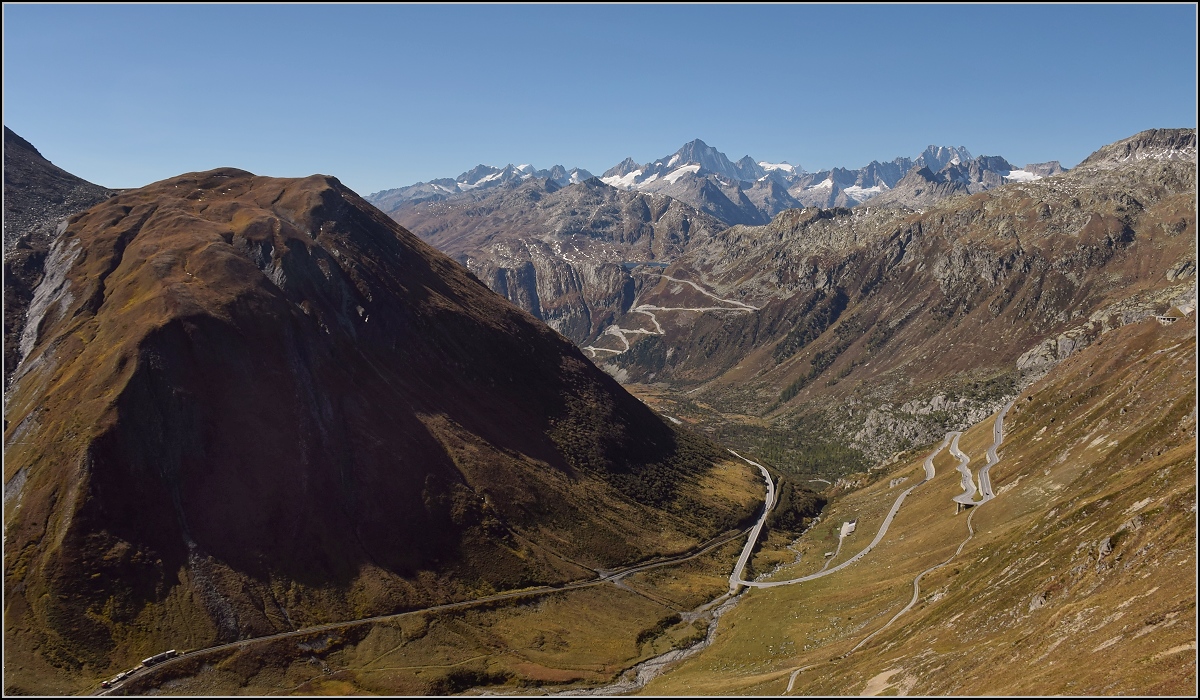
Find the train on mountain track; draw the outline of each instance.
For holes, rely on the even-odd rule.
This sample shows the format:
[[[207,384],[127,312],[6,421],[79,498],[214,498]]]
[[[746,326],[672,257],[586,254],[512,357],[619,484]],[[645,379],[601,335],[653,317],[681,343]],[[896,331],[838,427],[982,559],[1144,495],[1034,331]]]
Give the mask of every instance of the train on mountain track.
[[[180,655],[177,650],[173,649],[146,658],[137,666],[133,668],[122,672],[110,679],[101,682],[101,686],[105,688],[109,688],[117,684],[131,676],[139,669],[153,666]]]
[[[179,655],[179,651],[172,649],[167,651],[154,655],[145,659],[141,662],[143,666],[148,667],[152,666]]]

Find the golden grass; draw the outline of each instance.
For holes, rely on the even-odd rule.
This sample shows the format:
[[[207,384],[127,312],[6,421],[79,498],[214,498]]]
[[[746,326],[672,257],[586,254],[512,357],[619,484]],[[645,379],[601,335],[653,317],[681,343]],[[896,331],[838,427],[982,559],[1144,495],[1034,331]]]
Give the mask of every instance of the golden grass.
[[[702,633],[704,623],[676,622],[639,646],[638,632],[654,627],[664,617],[693,608],[727,590],[728,574],[743,542],[736,540],[690,562],[632,575],[619,586],[609,583],[511,604],[440,613],[419,613],[372,625],[358,640],[326,653],[238,654],[208,664],[193,676],[170,681],[159,690],[175,694],[421,694],[444,691],[455,673],[467,678],[487,677],[511,691],[542,685],[609,683],[625,669],[649,657],[695,641]]]

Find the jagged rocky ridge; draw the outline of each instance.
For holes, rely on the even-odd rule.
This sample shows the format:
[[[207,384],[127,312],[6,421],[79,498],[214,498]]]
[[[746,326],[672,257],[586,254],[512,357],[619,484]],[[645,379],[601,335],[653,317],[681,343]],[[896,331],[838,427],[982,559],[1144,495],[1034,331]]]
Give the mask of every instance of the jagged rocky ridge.
[[[528,164],[515,166],[511,164],[501,168],[481,164],[455,178],[441,178],[404,187],[380,191],[367,196],[367,200],[387,212],[404,205],[443,200],[463,193],[488,190],[508,185],[521,183],[532,178],[547,180],[561,187],[584,181],[593,176],[588,171],[577,168],[567,170],[564,166],[556,165],[549,169],[539,170]]]
[[[191,648],[328,621],[352,619],[538,583],[594,576],[590,569],[686,548],[751,516],[750,507],[701,490],[696,482],[722,453],[709,442],[664,423],[553,331],[495,295],[458,265],[388,219],[333,178],[277,179],[223,169],[185,175],[119,195],[74,218],[53,245],[33,305],[5,415],[5,687],[41,693],[79,692],[98,678],[165,648]]]
[[[628,159],[603,174],[603,181],[616,187],[663,193],[680,199],[731,224],[763,224],[785,209],[803,207],[849,207],[871,201],[873,206],[886,205],[920,206],[959,192],[977,192],[1009,182],[1030,180],[1064,171],[1057,162],[1031,164],[1019,170],[1000,157],[972,157],[967,149],[931,146],[914,159],[900,157],[888,162],[873,161],[860,169],[835,168],[811,173],[786,163],[755,162],[749,155],[732,164],[722,153],[695,139],[674,154],[642,166]],[[946,185],[940,188],[922,187],[918,197],[911,192],[915,185],[893,190],[913,177]]]

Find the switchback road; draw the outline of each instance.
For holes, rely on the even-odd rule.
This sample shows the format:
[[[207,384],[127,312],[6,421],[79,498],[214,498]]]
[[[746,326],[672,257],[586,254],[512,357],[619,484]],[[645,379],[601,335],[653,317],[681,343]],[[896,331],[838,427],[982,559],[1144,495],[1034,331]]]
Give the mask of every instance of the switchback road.
[[[920,598],[920,582],[925,575],[947,565],[957,558],[974,535],[972,520],[976,510],[972,509],[967,518],[968,534],[951,556],[944,561],[921,572],[915,577],[913,584],[913,596],[909,603],[880,628],[867,635],[845,654],[837,658],[846,658],[864,646],[872,639],[884,631],[916,605]],[[1004,439],[1003,422],[1008,411],[1014,403],[1015,399],[1007,404],[998,414],[993,427],[993,442],[987,451],[988,463],[980,472],[981,488],[985,498],[979,505],[995,498],[991,491],[990,477],[986,472],[999,461],[997,450]],[[957,433],[948,433],[941,446],[926,459],[927,480],[932,477],[932,459],[944,448],[953,435],[955,448],[957,447]],[[823,664],[817,663],[795,669],[791,674],[784,695],[791,692],[800,673]]]
[[[972,473],[968,466],[970,462],[970,458],[959,450],[958,442],[962,432],[955,431],[950,446],[950,453],[960,461],[956,469],[960,472],[963,493],[956,496],[951,500],[962,505],[972,506],[976,504],[974,497],[977,491]]]
[[[1003,420],[1015,401],[1015,399],[1004,406],[997,416],[993,428],[993,442],[987,451],[987,464],[979,471],[980,490],[983,497],[982,502],[987,502],[995,497],[990,480],[990,468],[1000,460],[996,451],[1003,440]]]

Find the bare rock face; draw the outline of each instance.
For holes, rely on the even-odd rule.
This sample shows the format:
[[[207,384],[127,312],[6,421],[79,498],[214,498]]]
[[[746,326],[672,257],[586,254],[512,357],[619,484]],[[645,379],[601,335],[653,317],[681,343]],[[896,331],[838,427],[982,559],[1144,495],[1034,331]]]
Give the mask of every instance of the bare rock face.
[[[1173,160],[1194,161],[1196,157],[1196,133],[1194,129],[1150,129],[1104,147],[1098,150],[1082,162],[1079,166],[1111,167],[1132,161],[1151,160]]]
[[[5,417],[5,682],[30,693],[75,690],[162,648],[194,648],[326,621],[347,620],[474,596],[476,592],[594,576],[585,566],[608,566],[690,546],[751,516],[748,507],[701,492],[695,480],[723,455],[713,444],[667,425],[544,324],[494,294],[457,264],[390,220],[332,178],[276,179],[223,168],[174,178],[111,198],[73,218],[50,251],[48,271],[36,292]]]
[[[584,342],[630,308],[641,281],[632,271],[641,264],[666,265],[695,241],[707,238],[724,228],[716,219],[670,197],[618,190],[594,179],[561,188],[547,180],[531,179],[510,187],[502,187],[441,202],[415,204],[386,211],[389,216],[463,264],[492,289],[579,344]]]
[[[872,200],[871,205],[877,207],[896,205],[912,208],[918,208],[932,205],[944,198],[968,191],[965,183],[937,173],[926,167],[912,169],[900,180],[894,188]]]
[[[1027,172],[1031,173],[1040,177],[1046,177],[1059,174],[1066,171],[1058,161],[1049,161],[1044,163],[1036,163],[1026,164],[1023,169]]]
[[[35,289],[42,278],[44,261],[50,246],[66,219],[112,196],[113,192],[70,174],[48,161],[31,144],[4,126],[4,286],[5,388],[20,358],[17,345],[25,326],[25,317]]]
[[[870,200],[870,207],[898,206],[916,209],[930,206],[947,197],[963,194],[973,194],[1001,186],[1011,181],[1039,179],[1049,175],[1064,172],[1057,162],[1032,165],[1033,170],[1022,170],[1013,175],[1018,169],[999,156],[980,156],[974,159],[963,161],[955,160],[935,170],[927,166],[913,168],[891,189]]]

